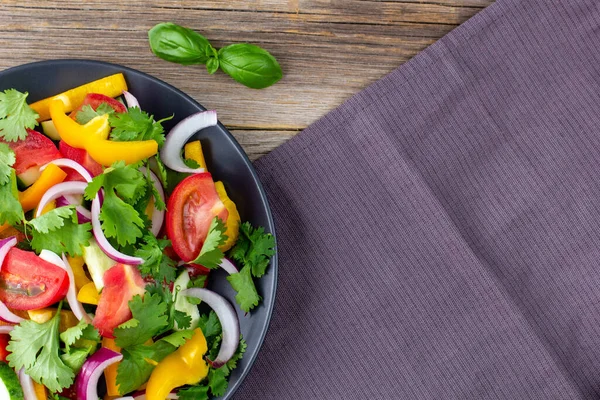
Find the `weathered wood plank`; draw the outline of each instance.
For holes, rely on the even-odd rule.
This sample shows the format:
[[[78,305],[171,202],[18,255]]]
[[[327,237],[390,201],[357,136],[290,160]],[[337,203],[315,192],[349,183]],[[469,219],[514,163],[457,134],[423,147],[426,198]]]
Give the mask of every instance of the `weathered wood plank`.
[[[300,130],[292,131],[252,131],[231,129],[230,131],[246,152],[249,158],[253,161],[266,154],[287,141],[297,134]]]

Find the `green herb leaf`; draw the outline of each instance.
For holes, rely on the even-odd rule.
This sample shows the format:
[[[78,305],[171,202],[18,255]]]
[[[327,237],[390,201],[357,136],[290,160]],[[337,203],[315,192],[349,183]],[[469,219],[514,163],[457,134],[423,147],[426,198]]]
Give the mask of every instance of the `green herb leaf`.
[[[146,345],[140,344],[128,347],[122,349],[123,359],[117,368],[117,375],[116,382],[118,386],[120,394],[124,394],[134,391],[146,382],[149,378],[155,366],[147,361],[148,359],[159,363],[165,357],[176,350],[176,347],[164,340],[160,340],[152,345]]]
[[[235,298],[241,309],[247,312],[259,304],[261,298],[258,294],[252,278],[250,265],[246,265],[241,269],[239,273],[235,273],[228,276],[227,278],[234,290],[238,292]]]
[[[217,369],[209,369],[208,378],[208,385],[213,395],[218,397],[223,395],[227,389],[228,383],[227,379],[228,371],[222,367]]]
[[[224,256],[223,252],[218,248],[227,240],[227,236],[225,234],[226,228],[224,222],[219,217],[215,217],[211,222],[208,233],[200,252],[196,259],[189,263],[198,264],[210,269],[214,269],[218,268],[220,263]]]
[[[82,106],[82,108],[76,113],[75,118],[78,123],[83,125],[86,124],[94,118],[100,116],[107,114],[113,114],[115,111],[108,103],[102,102],[95,111],[92,106],[88,104]]]
[[[155,140],[161,148],[164,143],[165,139],[164,129],[161,123],[173,117],[156,122],[152,116],[143,111],[138,107],[132,107],[125,113],[114,113],[109,116],[109,123],[112,128],[111,135],[111,139],[117,141],[132,141]]]
[[[202,386],[193,386],[185,388],[178,390],[177,395],[179,396],[179,400],[209,400],[208,393],[209,387],[206,385]]]
[[[213,74],[218,70],[219,66],[219,59],[217,58],[212,57],[210,58],[209,58],[206,64],[207,72],[212,75]]]
[[[6,143],[0,142],[0,185],[4,185],[10,182],[10,179],[12,168],[16,160],[15,154]]]
[[[75,211],[75,206],[67,206],[65,207],[60,207],[52,210],[30,221],[29,224],[36,230],[41,233],[47,233],[51,231],[55,230],[64,226],[64,220],[71,217]]]
[[[193,330],[183,330],[181,331],[177,331],[161,339],[162,340],[167,342],[176,347],[182,346],[188,340],[193,336],[194,332]]]
[[[249,222],[244,222],[240,228],[240,235],[236,244],[231,250],[229,254],[231,258],[245,266],[248,265],[252,268],[252,274],[258,278],[265,274],[270,258],[275,252],[275,238],[269,233],[265,233],[263,227],[253,228]]]
[[[35,251],[40,252],[45,249],[50,250],[58,254],[64,253],[74,256],[82,255],[82,247],[88,246],[92,235],[90,223],[79,224],[75,206],[59,207],[27,223],[33,227],[31,234],[32,238],[31,242],[31,246]]]
[[[215,312],[211,310],[209,314],[205,314],[200,317],[199,324],[198,326],[202,331],[207,341],[210,341],[219,335],[222,331],[221,325],[219,320]]]
[[[60,338],[65,344],[67,352],[69,352],[72,346],[77,344],[80,339],[83,339],[91,341],[100,341],[101,337],[97,329],[93,325],[86,323],[82,318],[76,326],[69,328],[60,334]]]
[[[153,53],[159,57],[167,61],[178,63],[183,65],[202,64],[206,63],[208,59],[206,49],[211,45],[205,37],[190,29],[171,23],[159,23],[148,32],[150,46]]]
[[[272,85],[281,79],[283,75],[280,65],[274,57],[267,51],[258,46],[246,43],[240,43],[227,46],[219,50],[219,61],[221,69],[235,80],[250,88],[259,89],[265,88]]]
[[[160,295],[146,293],[143,299],[140,295],[136,295],[128,304],[133,316],[132,320],[138,321],[134,326],[130,322],[120,326],[114,330],[117,346],[124,348],[144,343],[162,331],[168,325],[167,308],[167,304],[162,300]]]
[[[24,213],[21,205],[18,199],[18,192],[16,180],[16,175],[14,169],[11,169],[10,174],[9,182],[6,183],[0,186],[0,226],[6,223],[13,225],[18,223],[24,220]]]
[[[40,116],[26,103],[28,92],[22,93],[14,89],[9,89],[0,93],[0,137],[9,142],[26,139],[27,133],[26,128],[33,129],[37,124],[37,118]]]
[[[91,345],[83,348],[75,347],[68,350],[64,353],[60,355],[61,360],[70,368],[72,369],[75,374],[77,374],[85,362],[88,357],[95,351],[96,346]]]
[[[6,348],[10,353],[7,358],[11,367],[17,370],[24,368],[26,373],[35,381],[44,385],[54,393],[70,386],[73,382],[75,375],[72,369],[65,364],[59,355],[59,338],[58,331],[60,319],[60,312],[57,312],[54,317],[44,323],[40,324],[30,320],[24,320],[10,332],[11,340]]]
[[[148,232],[143,239],[144,243],[134,252],[136,256],[141,258],[145,261],[138,267],[141,273],[145,277],[151,276],[157,281],[155,282],[170,284],[176,279],[177,269],[177,263],[166,255],[164,249],[172,244],[169,240],[158,239]]]

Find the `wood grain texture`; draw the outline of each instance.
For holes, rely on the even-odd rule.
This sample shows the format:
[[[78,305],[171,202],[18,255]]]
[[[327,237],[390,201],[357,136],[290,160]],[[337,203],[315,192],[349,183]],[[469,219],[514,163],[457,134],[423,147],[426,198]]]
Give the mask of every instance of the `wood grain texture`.
[[[68,58],[89,58],[121,64],[149,73],[183,90],[208,108],[218,110],[221,121],[230,128],[253,160],[285,141],[371,83],[382,77],[492,2],[488,0],[235,0],[208,1],[178,0],[122,2],[114,0],[74,2],[36,0],[32,1],[1,0],[0,8],[0,69],[45,59]],[[163,61],[155,57],[148,48],[147,32],[155,23],[172,21],[199,31],[217,47],[236,42],[251,42],[266,48],[279,60],[284,71],[284,78],[274,86],[260,91],[245,88],[220,72],[208,76],[203,66],[181,66]]]

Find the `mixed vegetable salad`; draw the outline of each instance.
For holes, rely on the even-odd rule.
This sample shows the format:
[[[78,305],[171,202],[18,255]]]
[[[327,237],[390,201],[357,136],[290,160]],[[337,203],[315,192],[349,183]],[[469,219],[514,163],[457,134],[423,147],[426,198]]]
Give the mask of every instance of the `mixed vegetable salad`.
[[[26,94],[13,89],[0,92],[0,399],[98,399],[99,383],[107,388],[105,399],[204,399],[226,393],[228,376],[247,348],[241,335],[236,310],[225,298],[206,288],[209,272],[220,267],[226,271],[240,309],[247,313],[261,302],[253,280],[265,274],[275,246],[274,237],[260,228],[241,221],[235,204],[228,196],[224,182],[215,182],[207,169],[200,141],[189,141],[195,133],[218,122],[215,111],[200,112],[183,119],[166,136],[162,123],[141,109],[137,99],[128,92],[123,74],[115,74],[29,105]]]

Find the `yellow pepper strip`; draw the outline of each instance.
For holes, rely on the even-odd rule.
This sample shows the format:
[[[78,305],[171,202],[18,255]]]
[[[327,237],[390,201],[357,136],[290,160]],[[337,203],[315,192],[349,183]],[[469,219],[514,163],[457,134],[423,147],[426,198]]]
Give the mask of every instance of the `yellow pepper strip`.
[[[58,95],[41,100],[30,105],[39,115],[38,121],[44,121],[50,119],[50,113],[49,109],[51,101],[58,96],[63,96],[69,100],[69,106],[64,112],[69,112],[75,109],[81,105],[86,95],[90,93],[96,93],[103,94],[110,97],[116,97],[122,94],[123,90],[127,90],[127,85],[124,77],[122,73],[118,73],[80,86],[69,90]]]
[[[207,168],[200,141],[198,140],[186,144],[184,148],[185,159],[190,159],[196,161],[201,168],[207,169]]]
[[[44,323],[51,319],[56,312],[56,308],[42,308],[44,309],[32,310],[28,310],[27,312],[31,320],[38,323]],[[60,316],[59,331],[63,332],[67,329],[75,326],[80,322],[75,315],[71,311],[65,310],[60,310]]]
[[[93,281],[89,283],[84,285],[79,290],[77,297],[78,301],[82,303],[97,305],[99,301],[100,295]]]
[[[147,400],[164,400],[173,389],[187,384],[192,385],[197,383],[207,376],[209,368],[203,356],[207,351],[207,342],[201,330],[198,327],[191,338],[174,352],[167,356],[156,366],[151,375],[148,382],[146,392]]]
[[[229,198],[222,182],[215,182],[215,188],[221,201],[224,205],[228,212],[228,215],[226,223],[226,230],[225,235],[227,236],[227,240],[218,248],[224,252],[230,249],[234,245],[238,238],[239,232],[239,228],[241,219],[235,203]]]
[[[37,400],[47,400],[47,393],[46,388],[45,386],[34,381],[33,382],[34,392],[35,392]]]
[[[83,268],[85,262],[82,257],[73,257],[67,256],[68,261],[73,271],[76,289],[79,290],[85,285],[90,283],[91,281],[86,274]]]
[[[44,170],[38,179],[28,188],[24,191],[19,193],[19,200],[24,211],[25,212],[32,210],[37,206],[45,192],[51,187],[63,181],[68,176],[65,172],[54,164],[50,164]]]
[[[120,394],[116,383],[117,369],[120,362],[118,362],[108,366],[104,371],[104,373],[106,384],[107,396],[119,396]],[[121,353],[121,348],[117,346],[114,339],[106,338],[102,338],[102,346],[117,352]]]
[[[54,124],[62,140],[72,147],[85,149],[93,160],[105,166],[110,166],[115,162],[121,160],[128,164],[132,164],[150,157],[154,155],[158,152],[158,144],[155,140],[135,141],[125,141],[121,142],[113,141],[107,139],[110,128],[108,121],[108,115],[98,116],[93,119],[85,125],[81,125],[67,116],[65,113],[66,104],[63,98],[57,96],[50,104],[50,113]]]
[[[41,215],[43,215],[55,209],[56,207],[56,201],[52,201],[48,203],[47,203],[43,210],[42,209]],[[38,207],[36,206],[34,210],[34,215],[38,215],[37,214]]]

